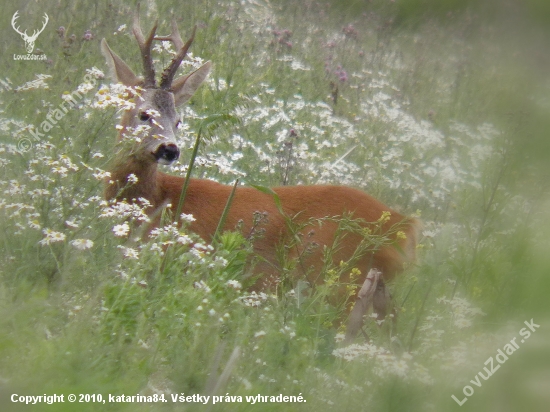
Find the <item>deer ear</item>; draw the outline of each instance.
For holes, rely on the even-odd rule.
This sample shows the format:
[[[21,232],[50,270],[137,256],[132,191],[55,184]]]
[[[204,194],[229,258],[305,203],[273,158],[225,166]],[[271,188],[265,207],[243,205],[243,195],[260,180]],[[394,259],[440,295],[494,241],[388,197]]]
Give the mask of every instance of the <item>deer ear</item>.
[[[189,74],[173,81],[171,89],[174,95],[175,105],[178,106],[188,101],[207,77],[210,72],[212,64],[208,61],[196,70]]]
[[[101,51],[105,58],[109,69],[112,80],[132,87],[138,85],[142,79],[134,74],[134,73],[126,63],[115,53],[109,47],[105,39],[102,39],[101,44]]]

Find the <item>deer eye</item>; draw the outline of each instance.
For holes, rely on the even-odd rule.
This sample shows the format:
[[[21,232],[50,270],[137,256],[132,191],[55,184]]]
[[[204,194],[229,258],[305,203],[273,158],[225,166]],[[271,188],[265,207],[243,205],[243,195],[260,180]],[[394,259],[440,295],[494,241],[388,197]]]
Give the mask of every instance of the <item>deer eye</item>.
[[[138,116],[141,121],[147,121],[152,117],[149,114],[144,111],[140,111]]]

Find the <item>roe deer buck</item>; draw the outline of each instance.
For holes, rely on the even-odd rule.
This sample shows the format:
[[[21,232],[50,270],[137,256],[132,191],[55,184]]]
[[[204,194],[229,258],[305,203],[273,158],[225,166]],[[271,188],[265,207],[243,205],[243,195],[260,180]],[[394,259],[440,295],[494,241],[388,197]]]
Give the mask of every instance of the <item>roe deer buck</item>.
[[[244,231],[252,230],[254,212],[266,212],[268,217],[263,230],[263,235],[255,240],[254,251],[264,259],[254,267],[254,273],[260,275],[253,289],[269,289],[278,283],[280,272],[277,268],[276,247],[291,237],[284,215],[293,217],[295,222],[303,224],[300,236],[320,246],[304,255],[304,248],[296,247],[289,252],[292,256],[305,256],[295,275],[305,277],[312,285],[324,282],[319,276],[322,266],[323,246],[333,246],[338,226],[336,218],[349,215],[364,222],[377,222],[385,211],[387,218],[378,227],[387,234],[390,243],[359,257],[355,265],[363,274],[360,278],[350,280],[350,275],[341,276],[340,281],[346,283],[351,281],[362,287],[358,294],[347,327],[346,338],[348,342],[355,337],[363,322],[363,317],[371,302],[380,317],[384,316],[389,297],[383,283],[404,269],[402,264],[415,259],[416,233],[420,223],[416,220],[402,216],[366,193],[349,187],[322,185],[308,186],[285,186],[272,188],[280,203],[276,203],[274,196],[250,187],[237,187],[225,223],[225,228],[234,229],[240,224]],[[106,189],[106,199],[134,201],[139,198],[146,198],[151,204],[150,215],[169,202],[175,211],[185,179],[157,171],[157,164],[169,165],[178,159],[179,151],[175,137],[177,122],[176,107],[186,102],[208,76],[212,65],[209,61],[193,72],[174,80],[174,76],[192,43],[194,33],[184,45],[174,20],[170,36],[155,37],[156,23],[146,39],[140,27],[139,10],[134,15],[133,32],[140,48],[144,71],[144,79],[139,78],[120,57],[111,50],[103,38],[101,48],[115,80],[129,86],[142,88],[140,94],[135,100],[135,106],[123,114],[119,136],[121,140],[125,131],[143,125],[149,125],[147,135],[129,151],[118,153],[111,174],[111,182]],[[206,241],[211,240],[232,190],[232,186],[226,186],[210,180],[190,179],[183,209],[183,213],[192,214],[196,219],[189,228]],[[151,50],[153,40],[170,40],[176,48],[177,54],[162,74],[160,84],[156,85]],[[350,260],[364,236],[357,233],[348,233],[334,250],[333,261],[337,262]],[[129,186],[128,177],[131,173],[139,179]],[[324,220],[322,225],[311,223],[317,219]],[[392,229],[400,226],[401,237]]]

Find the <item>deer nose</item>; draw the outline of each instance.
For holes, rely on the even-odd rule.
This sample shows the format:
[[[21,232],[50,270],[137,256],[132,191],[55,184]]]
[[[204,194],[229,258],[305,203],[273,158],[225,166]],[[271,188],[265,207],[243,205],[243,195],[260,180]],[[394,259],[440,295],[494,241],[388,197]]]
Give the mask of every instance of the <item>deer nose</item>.
[[[179,158],[180,152],[178,146],[172,143],[167,144],[161,144],[154,153],[154,155],[158,162],[164,164],[169,164],[173,162]]]

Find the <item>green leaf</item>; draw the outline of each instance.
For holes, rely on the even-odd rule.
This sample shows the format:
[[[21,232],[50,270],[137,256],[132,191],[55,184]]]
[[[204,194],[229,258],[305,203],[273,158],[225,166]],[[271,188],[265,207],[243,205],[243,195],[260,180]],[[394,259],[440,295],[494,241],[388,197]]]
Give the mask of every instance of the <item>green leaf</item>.
[[[276,206],[279,212],[283,215],[285,215],[280,199],[277,193],[270,188],[265,186],[259,185],[250,184],[250,186],[264,193],[272,196]]]

